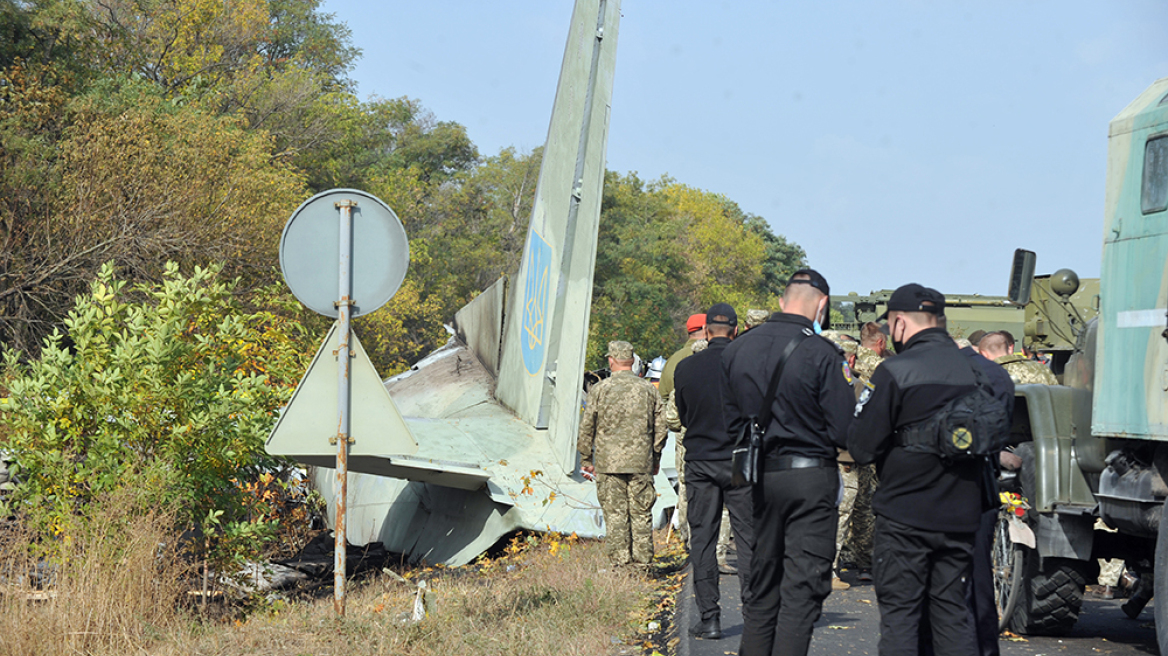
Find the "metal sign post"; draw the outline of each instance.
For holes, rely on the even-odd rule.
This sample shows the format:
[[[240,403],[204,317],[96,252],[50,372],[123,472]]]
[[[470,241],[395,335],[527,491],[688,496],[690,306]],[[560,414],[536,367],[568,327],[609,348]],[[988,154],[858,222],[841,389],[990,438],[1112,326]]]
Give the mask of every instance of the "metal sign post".
[[[358,190],[336,189],[318,194],[301,205],[289,220],[281,237],[280,252],[281,271],[293,294],[309,308],[321,314],[336,317],[338,376],[336,416],[336,431],[328,440],[336,445],[334,542],[334,606],[338,617],[345,614],[346,554],[346,508],[349,446],[355,441],[350,431],[351,379],[351,318],[379,309],[396,293],[405,276],[409,260],[408,241],[400,221],[390,208],[374,196]],[[337,254],[337,261],[330,260],[333,253]]]
[[[351,326],[351,310],[354,303],[351,293],[352,227],[352,209],[358,205],[355,201],[345,199],[334,204],[339,211],[339,251],[337,322],[338,393],[337,398],[338,430],[335,440],[337,447],[334,492],[336,501],[334,559],[334,607],[338,616],[345,616],[346,551],[347,547],[345,524],[347,489],[347,460],[350,437],[349,403],[351,386],[349,345]]]

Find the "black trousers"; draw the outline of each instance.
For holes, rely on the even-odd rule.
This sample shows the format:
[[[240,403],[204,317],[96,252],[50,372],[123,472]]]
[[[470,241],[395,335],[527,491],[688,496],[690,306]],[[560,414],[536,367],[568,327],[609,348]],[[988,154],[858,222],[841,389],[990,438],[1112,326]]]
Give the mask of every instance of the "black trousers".
[[[978,653],[982,656],[1000,656],[997,604],[994,591],[992,552],[994,535],[999,509],[994,508],[983,513],[980,526],[975,536],[971,575],[966,583],[966,602],[972,614],[977,640]],[[934,656],[932,641],[932,626],[928,619],[927,606],[922,613],[919,648],[921,656]]]
[[[998,611],[994,591],[992,552],[995,529],[1000,508],[995,507],[983,513],[979,528],[975,536],[971,578],[967,587],[967,604],[972,611],[980,656],[999,656],[1000,652],[999,644]]]
[[[923,610],[927,608],[934,652],[938,656],[977,656],[978,649],[972,614],[966,598],[966,580],[971,574],[975,533],[949,533],[929,531],[908,526],[877,515],[874,542],[874,577],[881,617],[880,656],[917,656]]]
[[[737,566],[744,604],[749,598],[749,580],[752,556],[751,547],[754,541],[751,491],[749,487],[734,488],[731,484],[731,460],[697,460],[685,462],[687,501],[687,517],[690,530],[690,551],[694,574],[695,597],[703,621],[720,615],[719,571],[716,556],[716,548],[721,526],[723,503],[728,511],[737,549]]]
[[[839,489],[839,470],[834,464],[829,468],[811,468],[764,472],[760,483],[752,486],[755,538],[750,584],[751,599],[743,605],[744,631],[739,654],[743,656],[805,655],[808,651],[814,622],[820,617],[823,602],[831,590],[831,573],[836,547],[835,541],[838,521],[837,500]]]

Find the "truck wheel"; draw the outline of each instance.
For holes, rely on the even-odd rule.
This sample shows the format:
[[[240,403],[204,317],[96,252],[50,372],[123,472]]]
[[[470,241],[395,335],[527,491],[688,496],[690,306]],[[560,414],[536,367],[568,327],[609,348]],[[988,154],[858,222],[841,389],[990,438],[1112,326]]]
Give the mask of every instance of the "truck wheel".
[[[1009,628],[1017,633],[1031,635],[1061,635],[1069,631],[1076,622],[1081,608],[1086,582],[1086,563],[1075,559],[1059,558],[1041,558],[1036,550],[1023,549],[1022,592],[1008,624]],[[1035,477],[1035,456],[1033,443],[1024,443],[1014,450],[1023,462],[1020,472],[1023,496],[1032,502]],[[1030,517],[1036,516],[1037,510],[1033,509],[1028,512]]]
[[[1024,547],[1015,543],[1010,539],[1008,527],[1009,511],[1003,510],[999,515],[995,528],[992,553],[994,590],[999,619],[999,631],[1006,629],[1023,593]]]
[[[1168,654],[1168,502],[1163,507],[1161,520],[1159,526],[1154,559],[1154,580],[1153,589],[1156,602],[1153,608],[1160,654]]]
[[[1067,633],[1076,623],[1082,604],[1086,580],[1084,572],[1085,564],[1081,561],[1063,558],[1040,558],[1036,551],[1027,549],[1024,556],[1022,595],[1010,619],[1009,628],[1017,633],[1031,635],[1061,635]]]

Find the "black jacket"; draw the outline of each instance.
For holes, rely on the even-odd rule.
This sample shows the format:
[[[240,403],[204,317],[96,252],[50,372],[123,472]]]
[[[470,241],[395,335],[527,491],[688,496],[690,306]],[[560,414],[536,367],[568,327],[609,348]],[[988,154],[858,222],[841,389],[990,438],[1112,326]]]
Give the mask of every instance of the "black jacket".
[[[1015,386],[1008,373],[1003,366],[986,358],[971,347],[967,347],[960,349],[963,353],[978,365],[989,378],[994,397],[1005,405],[1008,416],[1012,417],[1015,401]]]
[[[708,348],[679,362],[674,375],[674,394],[679,417],[686,430],[684,439],[685,461],[710,460],[729,460],[732,456],[733,440],[727,431],[723,413],[721,355],[732,340],[725,337],[717,337],[710,340]]]
[[[765,433],[765,460],[772,461],[781,456],[799,456],[834,460],[845,443],[855,401],[851,374],[841,351],[825,338],[813,335],[804,340],[789,357],[772,406],[773,419]],[[758,415],[773,372],[783,350],[791,339],[813,326],[810,320],[798,315],[776,312],[764,323],[751,329],[728,345],[722,355],[725,417],[730,435],[737,436],[750,417]]]
[[[930,328],[917,333],[905,345],[902,353],[881,363],[872,376],[869,389],[856,405],[856,419],[848,432],[848,450],[858,464],[876,463],[880,483],[872,501],[874,513],[904,524],[925,530],[939,532],[972,532],[977,530],[985,499],[983,488],[986,462],[978,461],[943,464],[939,455],[909,452],[895,444],[895,432],[929,419],[953,399],[973,391],[977,385],[972,367],[981,365],[961,351],[942,328]]]

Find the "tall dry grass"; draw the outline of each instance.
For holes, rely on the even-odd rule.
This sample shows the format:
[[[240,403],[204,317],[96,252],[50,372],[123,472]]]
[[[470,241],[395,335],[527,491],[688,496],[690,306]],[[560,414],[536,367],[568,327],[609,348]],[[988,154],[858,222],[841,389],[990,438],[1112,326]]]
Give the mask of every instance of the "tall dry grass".
[[[91,516],[74,518],[54,536],[37,536],[12,524],[1,534],[0,569],[0,656],[28,656],[74,654],[123,654],[139,652],[164,640],[183,624],[177,607],[183,590],[187,567],[176,555],[171,517],[163,510],[145,506],[131,494],[100,505]]]
[[[47,541],[17,530],[0,533],[0,656],[153,654],[157,655],[374,656],[595,655],[613,653],[623,641],[634,640],[646,619],[646,605],[658,584],[634,573],[613,569],[605,560],[602,543],[542,540],[475,568],[437,569],[408,573],[409,582],[383,575],[350,584],[346,617],[336,619],[331,599],[274,602],[241,620],[228,613],[212,618],[183,601],[199,580],[173,549],[171,516],[125,499],[104,503],[96,515],[79,519],[58,538]],[[408,621],[421,579],[428,580],[430,614],[420,622]],[[38,551],[52,554],[47,560],[33,556]],[[39,570],[43,587],[34,585]]]
[[[402,656],[544,656],[554,654],[594,656],[613,652],[616,645],[635,636],[643,617],[644,605],[655,583],[634,574],[609,568],[599,543],[577,543],[568,550],[551,550],[545,545],[491,564],[485,571],[435,571],[419,575],[429,578],[431,606],[434,612],[419,623],[402,622],[401,616],[412,610],[417,589],[385,575],[355,587],[347,597],[347,614],[343,620],[335,619],[331,599],[289,605],[275,612],[254,615],[245,622],[213,631],[204,630],[159,646],[154,653],[171,655],[190,654],[293,656],[302,654],[349,656],[397,655]]]

